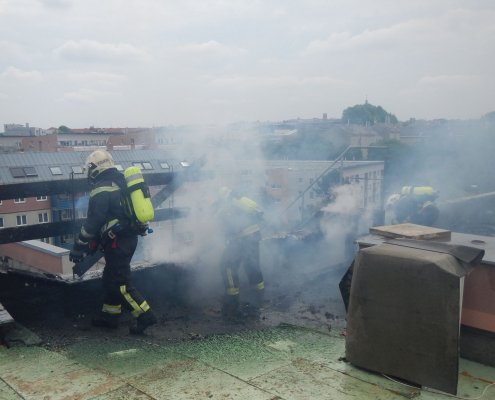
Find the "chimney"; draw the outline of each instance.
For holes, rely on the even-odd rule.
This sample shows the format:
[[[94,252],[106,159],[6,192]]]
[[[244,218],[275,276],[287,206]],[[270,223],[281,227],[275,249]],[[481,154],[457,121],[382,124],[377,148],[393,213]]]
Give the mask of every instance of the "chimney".
[[[327,113],[323,113],[323,120],[326,121],[327,119]]]

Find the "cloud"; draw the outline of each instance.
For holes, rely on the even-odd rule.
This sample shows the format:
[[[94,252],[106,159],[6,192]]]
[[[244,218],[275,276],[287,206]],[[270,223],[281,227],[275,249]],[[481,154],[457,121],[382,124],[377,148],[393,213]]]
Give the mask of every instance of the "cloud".
[[[108,92],[95,90],[93,89],[83,88],[76,92],[69,92],[64,94],[58,101],[68,100],[69,101],[83,102],[87,103],[102,98],[117,97],[122,94],[115,92]]]
[[[426,76],[420,79],[417,83],[418,86],[426,87],[426,86],[449,85],[459,85],[457,84],[466,85],[477,84],[483,81],[485,79],[481,76],[475,75],[441,75],[437,76]]]
[[[360,51],[421,50],[435,48],[445,49],[467,43],[472,44],[479,40],[494,42],[493,35],[495,31],[493,23],[495,12],[490,10],[480,11],[456,9],[437,17],[427,17],[412,19],[394,24],[388,27],[375,29],[367,29],[355,35],[348,31],[332,33],[326,40],[314,40],[310,42],[303,54],[313,54],[344,51]]]
[[[86,72],[69,72],[68,75],[69,79],[75,82],[88,84],[92,84],[100,86],[102,85],[111,86],[117,86],[123,82],[127,79],[125,75],[108,73],[104,72],[94,71],[88,71]]]
[[[69,0],[39,0],[45,7],[50,8],[67,9],[71,7],[72,5]]]
[[[0,73],[0,80],[5,81],[14,82],[37,81],[41,80],[42,76],[40,72],[36,70],[30,71],[26,71],[18,69],[10,65],[6,70]]]
[[[82,40],[77,42],[70,40],[60,47],[54,50],[54,54],[63,59],[75,62],[97,62],[120,63],[129,63],[144,59],[148,57],[147,53],[137,48],[130,44],[122,43],[115,44],[109,43],[105,43],[89,40]]]
[[[210,41],[202,43],[190,43],[183,46],[178,49],[182,52],[192,54],[196,56],[201,55],[206,55],[227,57],[234,56],[244,55],[249,54],[247,50],[239,47],[223,45],[218,42],[214,40],[210,40]]]

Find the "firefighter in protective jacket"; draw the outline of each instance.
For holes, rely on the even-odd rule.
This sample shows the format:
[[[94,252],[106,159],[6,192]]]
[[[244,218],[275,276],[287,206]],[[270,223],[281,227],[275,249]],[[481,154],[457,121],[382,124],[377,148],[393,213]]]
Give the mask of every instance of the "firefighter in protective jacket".
[[[214,215],[218,218],[228,242],[220,262],[220,267],[226,289],[222,311],[225,316],[234,316],[240,312],[239,291],[239,266],[243,265],[251,286],[251,298],[249,311],[257,313],[262,304],[264,296],[264,283],[260,265],[259,243],[261,239],[260,229],[258,225],[262,218],[263,213],[258,210],[255,202],[226,187],[222,187],[219,191],[219,200],[212,205]]]
[[[84,253],[90,252],[89,247],[93,248],[94,244],[98,243],[103,252],[106,264],[103,272],[102,281],[105,292],[104,303],[100,316],[92,320],[92,325],[102,327],[117,328],[122,306],[130,311],[137,321],[135,325],[130,327],[130,333],[142,333],[147,327],[157,323],[157,317],[144,299],[131,283],[131,273],[130,262],[137,246],[139,232],[125,208],[127,200],[121,189],[126,187],[125,177],[114,166],[113,160],[110,154],[103,150],[96,150],[87,158],[85,166],[90,184],[93,188],[90,194],[87,219],[82,228],[70,253],[70,260],[75,263],[83,261]]]
[[[433,226],[439,216],[439,211],[434,202],[438,197],[438,193],[432,187],[413,187],[407,186],[402,188],[401,195],[394,205],[394,210],[396,217],[392,222],[393,224],[397,224],[409,222],[415,224],[427,226]]]

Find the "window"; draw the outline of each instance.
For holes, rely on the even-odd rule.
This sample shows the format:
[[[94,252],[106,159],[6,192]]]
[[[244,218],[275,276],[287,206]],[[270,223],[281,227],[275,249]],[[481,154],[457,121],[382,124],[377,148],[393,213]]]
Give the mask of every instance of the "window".
[[[17,226],[26,225],[27,225],[27,215],[18,215],[17,217],[16,215]]]
[[[189,167],[189,163],[184,161],[185,162],[180,162],[181,166],[185,168],[188,167]]]
[[[87,208],[83,208],[82,211],[82,216],[83,218],[87,218],[88,210]]]
[[[155,185],[154,188],[156,190],[161,190],[161,185]]]
[[[50,238],[46,237],[48,238],[41,238],[39,239],[40,241],[45,243],[50,244]]]
[[[302,210],[302,206],[299,206],[298,209],[300,213]]]
[[[72,167],[72,172],[75,174],[82,174],[83,172],[83,168],[80,166],[72,166],[71,169]]]
[[[267,169],[265,172],[266,177],[267,176],[269,175],[269,171]]]
[[[303,178],[299,178],[299,183],[302,183],[303,182]]]
[[[2,217],[0,217],[0,228],[3,228],[4,226],[4,218]]]
[[[14,203],[18,203],[17,204],[21,203],[25,203],[26,201],[26,199],[24,198],[16,198],[18,199],[14,199]]]
[[[72,214],[73,216],[72,209],[66,209],[61,211],[61,219],[63,220],[72,219]]]
[[[120,144],[123,145],[124,145],[124,140],[122,139],[120,139]]]
[[[40,201],[45,201],[47,200],[47,196],[39,196],[35,198],[37,199],[35,200]]]
[[[152,163],[147,162],[143,162],[142,164],[145,170],[153,170],[153,168],[151,164]]]
[[[139,162],[135,162],[134,164],[133,162],[133,166],[140,168],[141,170],[144,169],[143,164]]]
[[[27,177],[38,176],[36,169],[33,167],[24,167],[23,169]]]
[[[281,203],[282,201],[280,198],[276,198],[275,201],[277,203]]]
[[[24,171],[23,168],[10,168],[11,173],[14,178],[21,178],[26,176]]]
[[[33,167],[12,167],[14,168],[10,168],[11,173],[14,178],[33,177],[38,175],[35,168]]]
[[[157,142],[159,143],[157,144],[163,144],[164,143],[163,138],[158,138]]]
[[[310,199],[314,199],[315,198],[315,194],[312,190],[310,193]]]
[[[122,166],[123,165],[117,164],[114,165],[114,166],[118,171],[122,171],[124,170]]]
[[[72,234],[67,234],[63,235],[64,242],[66,240],[70,240],[74,238],[74,235]]]
[[[163,228],[163,221],[158,221],[156,222],[155,223],[155,228]]]
[[[166,162],[160,162],[160,165],[162,169],[168,169],[166,170],[170,169],[170,167],[168,163]]]
[[[190,182],[186,181],[187,182],[184,182],[182,186],[185,187],[190,187]]]
[[[252,170],[242,170],[241,173],[241,175],[246,175],[244,176],[248,175],[252,175]]]
[[[61,175],[63,174],[60,167],[56,166],[57,167],[49,167],[50,171],[51,171],[52,175]]]
[[[46,212],[44,213],[39,213],[38,215],[38,219],[39,223],[44,223],[49,222],[48,215],[48,213]]]
[[[1,199],[0,201],[0,205],[2,205],[3,204]]]

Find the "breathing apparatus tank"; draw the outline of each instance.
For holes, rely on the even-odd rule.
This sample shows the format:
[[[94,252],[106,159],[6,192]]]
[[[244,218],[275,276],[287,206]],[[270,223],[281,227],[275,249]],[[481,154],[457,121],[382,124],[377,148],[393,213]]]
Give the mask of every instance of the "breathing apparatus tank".
[[[403,187],[401,192],[403,196],[404,195],[425,196],[423,195],[430,196],[436,196],[437,192],[431,187],[420,187],[410,186],[406,186],[404,187]]]
[[[219,199],[230,199],[233,206],[244,213],[257,216],[261,219],[263,214],[258,208],[257,203],[250,199],[246,197],[241,197],[241,195],[236,192],[226,187],[222,187],[219,191]]]
[[[132,205],[132,211],[138,222],[145,224],[154,218],[154,210],[150,198],[149,188],[144,181],[142,173],[138,167],[133,166],[128,168],[124,171],[124,175]]]

